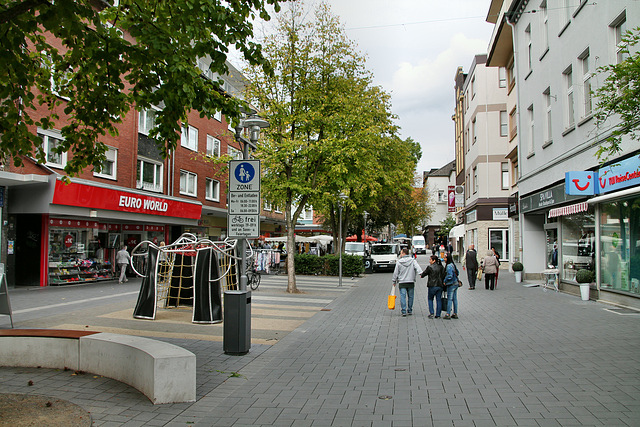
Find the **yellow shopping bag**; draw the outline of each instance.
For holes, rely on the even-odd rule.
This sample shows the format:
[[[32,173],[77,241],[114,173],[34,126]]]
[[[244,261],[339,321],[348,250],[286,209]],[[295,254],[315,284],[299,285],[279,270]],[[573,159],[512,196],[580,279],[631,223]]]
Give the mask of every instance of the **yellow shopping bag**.
[[[394,310],[395,308],[395,302],[396,298],[395,291],[396,287],[394,285],[390,294],[388,297],[388,307],[390,310]]]

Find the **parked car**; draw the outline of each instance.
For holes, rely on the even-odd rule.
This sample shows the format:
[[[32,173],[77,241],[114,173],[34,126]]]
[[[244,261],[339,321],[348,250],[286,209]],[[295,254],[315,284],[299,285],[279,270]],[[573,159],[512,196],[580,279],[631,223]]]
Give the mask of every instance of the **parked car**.
[[[396,243],[381,243],[371,245],[371,257],[373,261],[373,265],[372,267],[374,272],[382,270],[394,270],[400,251],[400,244]]]

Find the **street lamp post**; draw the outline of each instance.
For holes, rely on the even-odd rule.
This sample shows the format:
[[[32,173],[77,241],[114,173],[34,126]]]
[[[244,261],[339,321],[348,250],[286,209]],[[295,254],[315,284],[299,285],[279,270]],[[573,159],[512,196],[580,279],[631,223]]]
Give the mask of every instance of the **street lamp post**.
[[[342,287],[342,251],[343,253],[342,246],[342,216],[343,202],[347,197],[342,191],[339,196],[339,202],[338,200],[339,210],[339,241],[338,245],[339,251],[339,284],[338,286]]]
[[[367,241],[366,236],[366,224],[368,213],[369,212],[365,211],[363,212],[364,218],[364,222],[363,235],[363,239],[365,250],[366,253],[366,245]]]
[[[269,123],[265,120],[255,115],[252,115],[240,121],[241,122],[235,128],[235,137],[237,141],[243,145],[243,159],[248,161],[250,153],[249,149],[254,150],[257,148],[257,143],[261,128],[265,128],[269,126]],[[241,257],[240,286],[240,291],[246,291],[248,282],[247,271],[247,260],[246,256],[247,242],[247,238],[242,238],[239,242]],[[241,134],[244,129],[249,129],[249,141],[241,135]]]

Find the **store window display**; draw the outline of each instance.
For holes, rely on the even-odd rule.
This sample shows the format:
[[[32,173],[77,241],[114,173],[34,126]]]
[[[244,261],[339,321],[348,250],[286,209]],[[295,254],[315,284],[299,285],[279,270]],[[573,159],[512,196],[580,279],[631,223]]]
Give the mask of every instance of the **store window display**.
[[[640,197],[635,197],[600,205],[601,215],[600,219],[601,261],[601,275],[600,279],[602,289],[608,289],[640,294]]]
[[[595,272],[595,218],[592,207],[586,212],[573,214],[562,217],[562,246],[561,250],[562,260],[562,279],[575,281],[577,271],[581,269],[587,269]]]

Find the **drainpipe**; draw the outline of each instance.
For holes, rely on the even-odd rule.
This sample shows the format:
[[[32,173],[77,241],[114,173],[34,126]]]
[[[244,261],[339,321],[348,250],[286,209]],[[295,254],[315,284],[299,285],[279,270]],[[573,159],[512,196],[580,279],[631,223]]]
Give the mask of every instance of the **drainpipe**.
[[[516,76],[520,76],[520,72],[518,56],[517,34],[515,26],[515,23],[511,22],[509,16],[505,15],[505,22],[512,28],[513,43],[514,65]],[[523,252],[523,229],[524,216],[519,207],[518,211],[519,223],[519,259],[524,265]],[[516,94],[517,98],[516,107],[518,134],[518,138],[519,140],[521,136],[520,131],[522,130],[520,108],[520,84],[516,81]],[[522,175],[522,163],[521,161],[522,157],[521,148],[518,140],[518,186],[520,185],[520,178]],[[520,188],[519,190],[519,199],[520,197]]]

